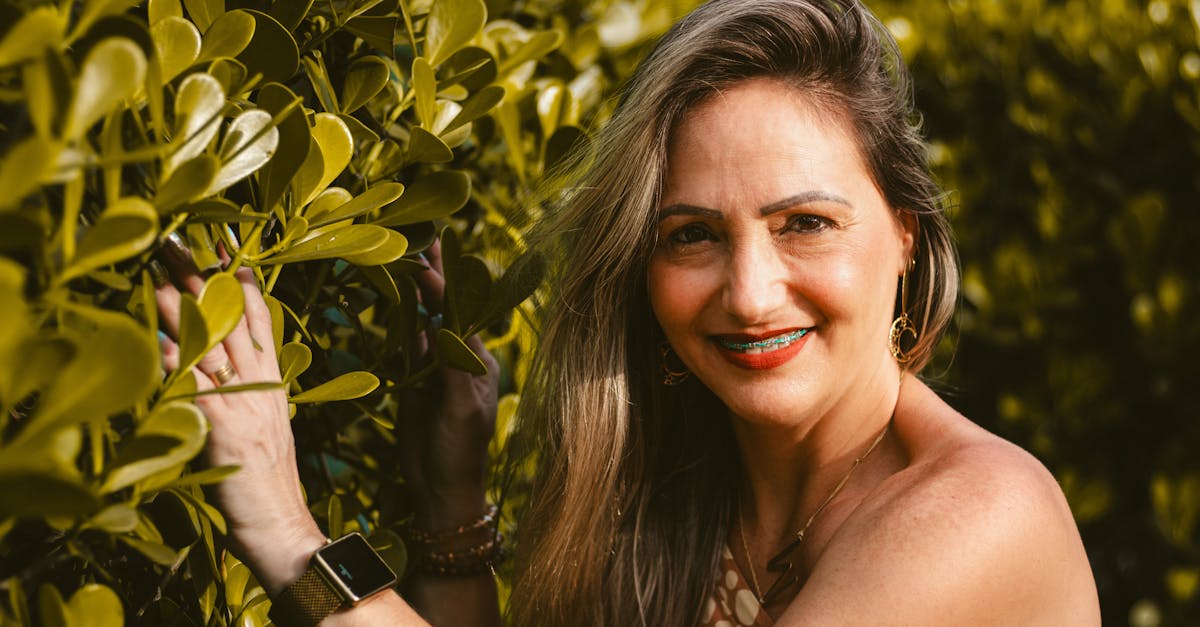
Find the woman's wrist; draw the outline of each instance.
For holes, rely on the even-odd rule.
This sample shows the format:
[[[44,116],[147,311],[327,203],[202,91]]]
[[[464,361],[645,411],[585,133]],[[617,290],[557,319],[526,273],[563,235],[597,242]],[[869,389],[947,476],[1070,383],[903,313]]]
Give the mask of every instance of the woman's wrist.
[[[316,551],[327,543],[327,538],[316,525],[314,520],[310,524],[286,534],[274,534],[270,537],[256,538],[243,538],[238,541],[244,560],[270,597],[274,598],[303,575]]]

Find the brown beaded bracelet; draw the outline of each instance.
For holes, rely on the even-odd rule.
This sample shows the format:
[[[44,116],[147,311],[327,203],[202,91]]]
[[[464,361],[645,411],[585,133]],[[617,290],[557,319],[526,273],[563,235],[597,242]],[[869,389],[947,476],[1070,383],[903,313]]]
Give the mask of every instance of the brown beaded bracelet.
[[[481,544],[456,551],[438,552],[433,550],[417,553],[416,565],[419,572],[440,576],[473,576],[492,572],[494,565],[500,562],[505,556],[502,544],[504,539],[502,534],[497,532]]]
[[[461,537],[473,531],[481,530],[491,525],[496,519],[498,512],[498,507],[494,504],[489,504],[487,512],[479,518],[469,523],[453,528],[431,531],[427,531],[411,527],[406,530],[406,538],[412,542],[428,546],[447,542]]]

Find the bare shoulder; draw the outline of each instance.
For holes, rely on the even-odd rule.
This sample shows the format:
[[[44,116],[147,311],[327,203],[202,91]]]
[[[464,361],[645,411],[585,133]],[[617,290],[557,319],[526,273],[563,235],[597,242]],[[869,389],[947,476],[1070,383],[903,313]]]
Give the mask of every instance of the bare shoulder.
[[[1097,625],[1100,621],[1095,585],[1079,534],[1064,497],[1054,478],[1038,460],[1017,446],[991,434],[961,416],[918,381],[910,381],[897,409],[893,458],[904,461],[870,493],[831,538],[797,600],[797,615],[808,623],[1026,625]]]

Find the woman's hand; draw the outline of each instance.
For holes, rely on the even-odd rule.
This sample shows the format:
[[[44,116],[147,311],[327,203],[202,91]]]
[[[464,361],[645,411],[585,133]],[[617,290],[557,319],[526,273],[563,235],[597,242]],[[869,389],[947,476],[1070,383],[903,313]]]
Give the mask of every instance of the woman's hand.
[[[226,517],[232,550],[252,568],[269,594],[275,594],[302,574],[309,558],[324,542],[324,537],[307,508],[302,494],[285,392],[281,389],[200,395],[195,401],[212,423],[204,458],[210,465],[237,465],[240,470],[212,488],[211,498]],[[251,269],[241,267],[234,275],[242,285],[246,313],[232,333],[203,357],[194,371],[199,392],[238,384],[280,381],[280,372],[272,338],[270,315]],[[198,294],[205,283],[182,246],[168,242],[171,252],[167,261],[174,279],[182,288]],[[156,288],[164,328],[171,337],[178,337],[181,294],[172,282],[168,281]],[[169,371],[179,367],[179,349],[173,340],[163,340],[164,362]]]
[[[478,518],[486,509],[485,497],[488,445],[493,433],[496,419],[499,365],[476,335],[465,341],[487,366],[487,373],[478,376],[443,365],[435,375],[438,379],[425,390],[414,390],[407,393],[397,424],[404,478],[416,502],[418,526],[431,530],[457,526]],[[422,301],[432,320],[439,320],[443,306],[445,285],[439,244],[435,243],[426,253],[429,268],[416,276]],[[423,349],[432,353],[438,324],[433,323],[422,339]],[[417,355],[422,360],[432,355]]]

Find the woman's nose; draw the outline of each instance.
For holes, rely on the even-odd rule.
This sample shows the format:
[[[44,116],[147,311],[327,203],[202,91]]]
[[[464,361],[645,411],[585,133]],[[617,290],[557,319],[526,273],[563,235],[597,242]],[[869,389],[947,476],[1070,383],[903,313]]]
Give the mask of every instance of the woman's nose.
[[[787,301],[787,268],[773,247],[761,242],[732,249],[726,272],[723,304],[726,310],[740,323],[748,326],[771,321],[771,315],[782,307]]]

